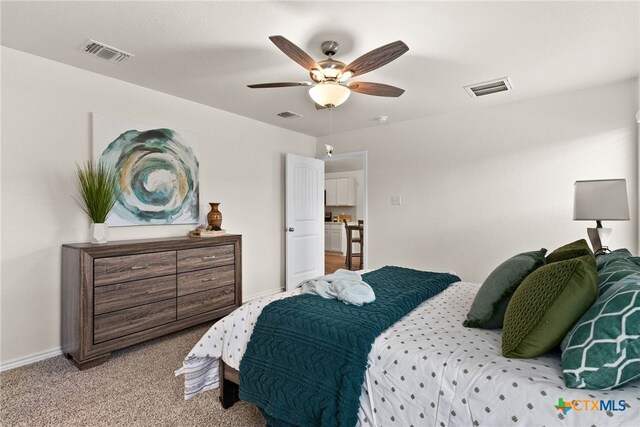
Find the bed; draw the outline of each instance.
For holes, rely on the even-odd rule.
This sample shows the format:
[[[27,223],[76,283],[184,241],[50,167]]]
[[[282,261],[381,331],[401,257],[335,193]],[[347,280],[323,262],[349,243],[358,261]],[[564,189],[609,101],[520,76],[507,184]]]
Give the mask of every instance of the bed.
[[[501,331],[465,328],[461,325],[480,285],[458,281],[444,291],[423,303],[377,337],[369,354],[364,382],[361,387],[358,426],[529,426],[614,426],[637,425],[640,389],[637,381],[614,391],[600,391],[569,389],[564,386],[559,352],[532,359],[509,359],[501,356]],[[185,400],[206,391],[220,388],[223,406],[230,406],[237,396],[238,370],[256,321],[263,308],[271,302],[298,294],[299,289],[248,302],[212,326],[185,358],[182,368],[175,373],[185,375]],[[617,410],[566,412],[556,408],[560,400],[615,401]]]

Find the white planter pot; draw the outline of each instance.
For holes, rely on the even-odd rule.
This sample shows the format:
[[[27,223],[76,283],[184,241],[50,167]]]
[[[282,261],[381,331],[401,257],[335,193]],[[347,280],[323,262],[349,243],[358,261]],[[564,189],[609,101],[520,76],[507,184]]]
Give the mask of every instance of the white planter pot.
[[[90,227],[91,241],[92,244],[103,244],[108,242],[109,238],[109,232],[108,225],[104,223],[92,223]]]

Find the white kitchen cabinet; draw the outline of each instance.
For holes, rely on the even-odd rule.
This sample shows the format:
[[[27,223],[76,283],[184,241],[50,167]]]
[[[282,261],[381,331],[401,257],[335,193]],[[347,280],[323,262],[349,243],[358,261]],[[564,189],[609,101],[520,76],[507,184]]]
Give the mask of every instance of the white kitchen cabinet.
[[[344,242],[343,242],[346,238],[344,228],[344,224],[340,223],[325,223],[325,250],[327,251],[340,252],[344,254]]]
[[[349,205],[348,200],[349,191],[348,190],[348,178],[340,178],[336,180],[337,201],[337,205]]]
[[[342,252],[342,248],[343,234],[340,230],[332,230],[331,233],[331,249],[329,250],[333,251]]]
[[[325,189],[326,193],[325,194],[326,198],[325,205],[328,206],[337,206],[337,179],[326,179],[325,182]]]
[[[335,179],[325,179],[326,201],[326,206],[356,206],[356,185],[354,178],[337,178]]]
[[[325,224],[324,241],[325,247],[325,251],[330,251],[331,245],[331,231]]]

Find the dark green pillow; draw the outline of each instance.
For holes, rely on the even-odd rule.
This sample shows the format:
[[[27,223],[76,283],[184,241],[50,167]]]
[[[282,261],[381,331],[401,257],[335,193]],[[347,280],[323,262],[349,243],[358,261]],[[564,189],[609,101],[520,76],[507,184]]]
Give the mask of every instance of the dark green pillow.
[[[598,294],[598,279],[593,256],[586,255],[581,257],[552,263],[541,267],[527,277],[515,292],[506,310],[502,338],[502,352],[505,357],[522,358],[530,358],[542,355],[556,347],[561,343],[566,334],[595,301]]]
[[[546,259],[546,263],[552,263],[580,257],[587,255],[590,255],[595,266],[595,256],[584,238],[576,241],[560,247],[549,254]]]
[[[640,257],[629,256],[624,258],[619,258],[611,260],[598,271],[600,285],[599,294],[602,295],[614,284],[628,276],[636,273],[640,273]]]
[[[598,389],[613,389],[636,379],[640,378],[640,339],[636,338],[640,335],[640,272],[628,276],[611,286],[582,317],[567,335],[562,344],[562,360],[563,372],[566,385],[571,388]]]
[[[544,264],[547,249],[543,248],[538,251],[527,252],[516,255],[500,264],[486,279],[476,295],[463,326],[487,329],[495,329],[502,328],[504,316],[509,302],[516,289],[529,274]]]

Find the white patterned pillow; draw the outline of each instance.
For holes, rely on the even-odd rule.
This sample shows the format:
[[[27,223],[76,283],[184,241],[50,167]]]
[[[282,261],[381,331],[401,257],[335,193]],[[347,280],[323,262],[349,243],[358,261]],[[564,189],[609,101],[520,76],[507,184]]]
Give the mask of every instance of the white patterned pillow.
[[[566,385],[571,388],[602,389],[612,389],[634,380],[640,378],[640,273],[635,273],[613,284],[582,317],[567,335],[561,345],[563,373]]]

